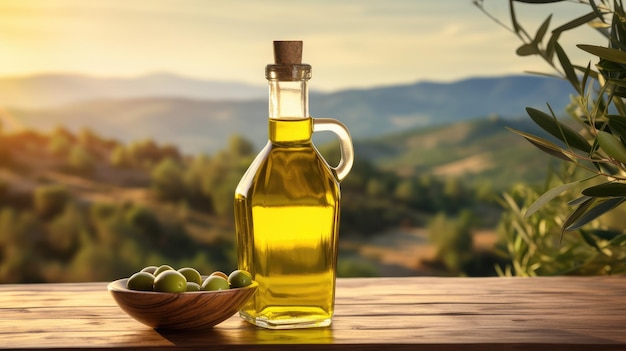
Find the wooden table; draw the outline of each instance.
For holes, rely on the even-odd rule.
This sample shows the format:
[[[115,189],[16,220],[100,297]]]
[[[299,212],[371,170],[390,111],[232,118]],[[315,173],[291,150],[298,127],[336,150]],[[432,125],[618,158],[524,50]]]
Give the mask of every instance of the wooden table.
[[[266,330],[247,324],[236,315],[211,330],[196,332],[157,332],[128,317],[116,304],[106,289],[106,283],[11,285],[0,285],[0,348],[24,349],[47,348],[97,348],[101,349],[170,348],[223,350],[238,349],[263,350],[465,350],[505,349],[524,350],[626,350],[626,276],[614,277],[487,278],[438,278],[432,277],[339,279],[337,284],[336,313],[332,326],[327,328],[292,330]]]

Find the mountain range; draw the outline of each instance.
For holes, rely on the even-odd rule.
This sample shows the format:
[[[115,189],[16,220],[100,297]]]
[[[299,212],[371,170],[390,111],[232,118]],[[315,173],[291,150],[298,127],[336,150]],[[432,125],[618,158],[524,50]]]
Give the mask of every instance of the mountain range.
[[[160,74],[131,78],[105,78],[58,74],[6,78],[0,79],[0,118],[5,129],[22,128],[49,130],[60,124],[73,131],[88,127],[101,135],[127,142],[140,139],[151,138],[161,143],[172,143],[187,153],[212,153],[222,148],[233,133],[243,136],[260,148],[267,140],[267,88],[245,84],[194,79],[170,74]],[[312,91],[310,99],[310,111],[313,116],[337,118],[347,126],[355,140],[363,140],[462,121],[496,116],[503,119],[515,119],[525,116],[524,108],[530,106],[546,110],[548,102],[556,112],[564,110],[572,90],[566,81],[541,76],[521,75],[523,76],[478,77],[449,82],[422,81],[410,84],[346,90],[324,93]]]
[[[206,80],[180,76],[168,73],[155,73],[136,77],[125,78],[119,77],[99,77],[77,74],[39,74],[27,76],[0,77],[0,100],[4,105],[19,108],[31,108],[42,109],[67,105],[72,103],[103,99],[114,99],[174,97],[181,97],[197,99],[225,100],[238,99],[262,98],[267,94],[267,90],[261,83],[257,86],[242,83]]]

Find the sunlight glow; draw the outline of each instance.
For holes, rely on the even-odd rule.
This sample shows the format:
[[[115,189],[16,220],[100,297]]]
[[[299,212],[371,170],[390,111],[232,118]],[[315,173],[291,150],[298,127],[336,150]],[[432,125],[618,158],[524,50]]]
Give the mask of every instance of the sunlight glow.
[[[53,0],[43,2],[32,0],[16,1],[0,0],[0,75],[23,75],[44,72],[72,72],[103,76],[134,76],[155,72],[169,72],[200,78],[264,84],[263,68],[272,59],[271,40],[300,39],[305,41],[305,60],[314,66],[315,88],[328,90],[412,82],[420,80],[452,80],[479,75],[519,74],[523,70],[541,70],[547,67],[537,59],[516,57],[514,52],[519,43],[513,34],[491,21],[467,0],[454,0],[434,3],[403,0],[391,3],[380,0],[363,2],[350,0],[297,3],[283,0],[224,2],[184,0],[174,2],[165,0],[109,1]],[[536,6],[530,11],[519,11],[535,26],[550,12]],[[508,20],[507,7],[491,0],[494,13],[504,21]],[[576,36],[576,40],[599,40],[591,34]],[[575,10],[561,6],[569,16]]]

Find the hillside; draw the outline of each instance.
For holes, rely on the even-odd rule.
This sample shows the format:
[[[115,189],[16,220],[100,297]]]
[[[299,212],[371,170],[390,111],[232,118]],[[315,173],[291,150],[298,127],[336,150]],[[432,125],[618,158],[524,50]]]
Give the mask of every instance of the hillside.
[[[496,189],[503,190],[517,182],[529,182],[534,183],[542,181],[545,177],[546,165],[554,160],[530,144],[524,139],[505,128],[509,127],[534,133],[541,133],[530,119],[507,120],[499,118],[483,118],[446,125],[409,131],[368,140],[360,140],[355,143],[356,153],[372,162],[383,169],[392,170],[402,175],[411,176],[419,176],[425,174],[432,174],[443,177],[460,177],[471,184],[488,183]]]
[[[60,127],[50,134],[28,131],[14,133],[0,132],[0,251],[4,255],[0,261],[0,282],[81,281],[92,279],[110,280],[117,276],[125,276],[145,265],[165,262],[203,267],[207,270],[234,266],[233,194],[236,185],[255,154],[243,139],[232,142],[213,157],[199,155],[184,156],[174,147],[147,140],[126,144],[85,131],[75,135]],[[433,252],[424,229],[432,215],[444,214],[453,218],[463,209],[480,211],[482,225],[494,225],[500,210],[480,196],[463,182],[448,182],[445,177],[431,176],[426,172],[418,178],[398,176],[360,158],[342,187],[342,237],[339,270],[343,276],[380,274],[387,275],[446,274],[436,267],[424,266],[422,260],[434,260]],[[490,232],[478,239],[475,249],[482,253],[492,246],[495,238]],[[483,121],[454,124],[470,129]],[[384,139],[407,139],[402,134]],[[38,259],[30,259],[22,253],[28,253]],[[403,254],[402,259],[397,255],[401,247]],[[6,251],[8,246],[18,250]],[[456,184],[453,190],[448,184]]]
[[[135,246],[153,242],[152,235],[162,236],[152,249],[160,256],[140,256],[141,263],[133,261],[103,273],[101,280],[120,273],[131,265],[142,266],[154,261],[194,260],[196,266],[215,267],[233,265],[233,239],[232,204],[234,188],[255,153],[243,140],[229,145],[214,156],[181,155],[176,148],[148,140],[125,143],[101,137],[86,131],[75,135],[63,129],[56,129],[54,133],[46,134],[29,131],[16,133],[0,132],[0,204],[4,211],[3,228],[30,228],[16,222],[22,218],[38,230],[34,234],[62,243],[22,248],[41,251],[38,272],[24,278],[32,281],[70,279],[84,279],[83,275],[60,275],[61,269],[80,264],[99,266],[101,259],[113,262],[121,258],[115,255],[90,262],[91,252],[105,245],[111,253],[129,237],[137,243],[125,247],[120,255],[131,257]],[[376,138],[355,140],[357,160],[351,173],[342,184],[342,213],[341,274],[377,274],[386,275],[445,274],[440,267],[429,264],[436,258],[427,230],[433,216],[444,215],[452,221],[467,209],[480,217],[482,227],[474,233],[476,255],[488,254],[496,240],[494,232],[501,210],[490,200],[518,181],[542,181],[545,176],[547,156],[504,127],[535,131],[529,119],[481,118],[427,128],[419,128]],[[13,281],[24,269],[17,260],[9,275],[0,276],[0,281]],[[322,151],[337,150],[335,145],[323,144]],[[181,250],[170,251],[174,241]],[[209,257],[202,256],[204,252],[213,252]],[[91,234],[81,237],[83,231]]]
[[[17,120],[21,127],[49,131],[60,125],[74,132],[78,132],[81,128],[88,128],[104,136],[127,142],[149,138],[161,142],[175,145],[187,153],[191,154],[201,152],[214,153],[226,144],[229,137],[234,134],[240,134],[253,141],[259,146],[267,137],[266,103],[259,100],[243,101],[239,102],[198,100],[186,98],[152,98],[145,98],[114,100],[97,100],[78,103],[63,107],[38,110],[20,110],[0,111],[0,116],[6,120],[4,125],[11,125],[13,120]]]
[[[260,149],[267,139],[267,102],[265,98],[251,99],[222,99],[218,93],[201,95],[202,88],[197,87],[184,94],[180,92],[165,96],[158,92],[159,80],[154,80],[153,93],[148,94],[137,81],[136,95],[129,93],[130,87],[119,91],[125,97],[112,97],[107,92],[105,82],[90,82],[94,87],[90,90],[88,86],[78,85],[84,92],[74,94],[72,89],[63,92],[69,95],[63,98],[69,104],[53,107],[12,107],[10,95],[2,95],[4,109],[0,111],[0,119],[7,128],[23,127],[49,130],[58,125],[63,125],[73,131],[88,127],[101,135],[125,141],[152,138],[160,142],[175,144],[187,153],[207,152],[212,154],[225,144],[230,135],[239,134],[250,140]],[[490,78],[475,78],[449,83],[419,82],[413,84],[326,93],[311,93],[310,109],[312,116],[337,118],[345,123],[355,140],[374,137],[494,115],[504,118],[517,118],[524,115],[524,108],[528,106],[543,108],[548,101],[556,111],[562,111],[569,100],[570,89],[566,82],[544,77],[528,76],[509,76]],[[45,92],[32,90],[31,101],[46,99]],[[150,96],[137,97],[142,91]],[[64,85],[58,85],[59,95]],[[314,80],[310,83],[314,90]]]

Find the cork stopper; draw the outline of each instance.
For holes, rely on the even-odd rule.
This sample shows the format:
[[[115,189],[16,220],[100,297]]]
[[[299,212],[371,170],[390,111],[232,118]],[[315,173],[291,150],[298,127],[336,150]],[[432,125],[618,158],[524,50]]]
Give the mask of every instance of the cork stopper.
[[[302,64],[302,57],[303,41],[274,41],[274,56],[275,64],[283,65],[287,65]]]
[[[311,78],[311,65],[302,63],[302,55],[303,41],[274,41],[274,59],[275,63],[266,65],[266,77],[268,80],[291,81],[296,81],[307,80]]]

